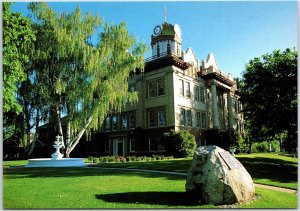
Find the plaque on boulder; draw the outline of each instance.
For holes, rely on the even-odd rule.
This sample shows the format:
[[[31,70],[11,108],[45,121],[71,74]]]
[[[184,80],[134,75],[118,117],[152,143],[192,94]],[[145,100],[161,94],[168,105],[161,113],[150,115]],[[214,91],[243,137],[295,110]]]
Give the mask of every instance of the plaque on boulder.
[[[225,162],[231,170],[232,169],[236,169],[242,167],[242,165],[227,151],[223,151],[219,152],[220,155]]]
[[[186,191],[190,194],[192,198],[196,199],[198,203],[205,204],[213,204],[217,205],[224,204],[231,204],[239,202],[247,202],[253,199],[255,195],[255,188],[251,177],[241,163],[228,152],[216,146],[206,146],[197,148],[194,154],[193,160],[186,179]]]

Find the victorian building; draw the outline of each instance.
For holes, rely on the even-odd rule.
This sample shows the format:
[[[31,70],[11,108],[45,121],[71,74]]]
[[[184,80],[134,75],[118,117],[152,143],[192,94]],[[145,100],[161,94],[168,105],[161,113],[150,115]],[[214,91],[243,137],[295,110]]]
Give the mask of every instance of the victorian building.
[[[206,59],[200,61],[196,57],[191,47],[182,52],[182,37],[180,28],[177,24],[173,25],[169,23],[165,22],[163,24],[155,26],[151,38],[152,57],[145,59],[145,67],[143,72],[130,76],[129,82],[129,91],[138,91],[138,102],[134,104],[129,104],[119,113],[109,113],[104,121],[103,125],[96,131],[92,135],[93,144],[92,148],[102,154],[114,155],[145,154],[156,154],[164,151],[162,140],[162,135],[172,129],[177,130],[185,129],[190,131],[195,135],[198,145],[211,144],[206,135],[207,131],[222,131],[235,130],[243,134],[243,116],[240,112],[242,108],[239,98],[236,82],[230,75],[222,74],[214,56],[211,52]]]

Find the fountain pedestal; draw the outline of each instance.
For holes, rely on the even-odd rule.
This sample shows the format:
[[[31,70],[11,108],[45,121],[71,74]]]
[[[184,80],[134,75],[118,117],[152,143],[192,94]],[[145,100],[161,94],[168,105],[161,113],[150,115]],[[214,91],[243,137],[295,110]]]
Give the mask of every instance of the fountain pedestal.
[[[61,137],[60,136],[56,136],[56,140],[54,143],[53,147],[55,148],[55,152],[52,154],[51,155],[52,159],[50,158],[29,159],[28,160],[28,164],[24,167],[83,167],[87,164],[84,163],[84,158],[63,158],[63,154],[59,153],[61,152],[59,151],[62,145],[60,141]]]
[[[61,159],[63,156],[64,155],[59,152],[61,151],[59,151],[62,145],[60,142],[60,136],[56,136],[56,142],[55,140],[53,147],[57,150],[52,154],[51,155],[52,159],[57,160],[57,159]]]

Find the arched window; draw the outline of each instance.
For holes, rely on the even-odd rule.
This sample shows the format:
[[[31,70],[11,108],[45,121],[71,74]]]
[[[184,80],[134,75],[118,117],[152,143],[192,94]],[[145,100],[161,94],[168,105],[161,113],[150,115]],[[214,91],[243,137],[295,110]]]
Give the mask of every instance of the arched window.
[[[160,55],[160,47],[161,46],[157,45],[157,57],[161,56]]]
[[[171,48],[169,42],[167,45],[167,54],[170,54],[171,52]]]

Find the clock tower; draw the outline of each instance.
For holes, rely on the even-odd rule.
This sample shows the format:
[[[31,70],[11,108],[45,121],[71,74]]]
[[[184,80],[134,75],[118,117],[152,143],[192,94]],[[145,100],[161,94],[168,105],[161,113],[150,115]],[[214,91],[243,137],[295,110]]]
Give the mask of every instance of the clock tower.
[[[151,37],[152,56],[155,57],[159,57],[157,58],[171,54],[172,55],[176,55],[177,57],[181,57],[181,41],[182,43],[181,34],[181,30],[179,26],[180,25],[174,24],[176,25],[169,24],[171,23],[164,22],[164,23],[160,25],[156,25],[153,29],[153,33]]]

